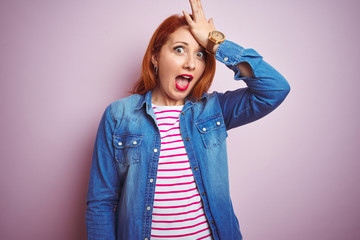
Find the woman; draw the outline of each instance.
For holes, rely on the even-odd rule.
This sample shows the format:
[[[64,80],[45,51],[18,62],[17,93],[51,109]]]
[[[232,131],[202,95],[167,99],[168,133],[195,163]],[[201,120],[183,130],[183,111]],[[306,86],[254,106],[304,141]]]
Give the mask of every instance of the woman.
[[[206,20],[199,0],[190,0],[192,16],[185,12],[183,17],[171,16],[162,23],[155,32],[145,54],[142,67],[142,76],[135,86],[134,94],[111,104],[106,110],[100,123],[95,145],[89,185],[86,216],[88,239],[242,239],[237,219],[230,201],[226,145],[227,130],[257,120],[275,109],[286,97],[290,89],[288,83],[280,74],[264,61],[258,53],[251,49],[245,49],[225,39],[223,34],[215,30],[212,19]],[[235,72],[235,80],[244,80],[248,87],[224,93],[206,93],[211,84],[215,69],[215,59],[223,63]]]

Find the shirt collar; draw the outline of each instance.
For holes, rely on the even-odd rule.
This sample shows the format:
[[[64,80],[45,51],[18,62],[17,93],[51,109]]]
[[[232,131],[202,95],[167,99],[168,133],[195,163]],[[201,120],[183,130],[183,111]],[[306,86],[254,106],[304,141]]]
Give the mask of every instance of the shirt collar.
[[[140,110],[144,105],[149,106],[151,106],[151,102],[152,92],[151,90],[142,95],[141,94],[141,98],[135,109],[138,110]],[[185,103],[184,106],[186,106],[188,101],[189,103],[190,101],[191,106],[192,105],[196,103],[196,101],[189,99],[185,99]],[[201,95],[201,100],[208,100],[209,95],[207,93],[203,93],[202,97]]]

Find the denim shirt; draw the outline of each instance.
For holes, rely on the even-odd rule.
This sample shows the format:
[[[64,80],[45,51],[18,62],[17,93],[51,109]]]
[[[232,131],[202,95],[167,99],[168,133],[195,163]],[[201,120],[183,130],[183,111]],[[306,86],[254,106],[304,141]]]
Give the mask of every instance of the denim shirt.
[[[186,100],[180,116],[180,125],[181,133],[196,183],[202,199],[204,210],[214,238],[227,240],[242,239],[238,222],[234,212],[230,197],[228,167],[226,144],[227,130],[256,120],[266,115],[276,108],[286,97],[290,89],[288,83],[279,73],[263,60],[257,52],[251,49],[245,49],[230,41],[226,41],[219,46],[215,56],[217,60],[223,63],[235,72],[235,80],[244,80],[248,87],[222,93],[214,92],[210,94],[204,94],[199,102]],[[151,90],[144,95],[132,95],[128,97],[114,102],[108,106],[101,120],[95,143],[87,199],[86,222],[88,239],[150,239],[153,205],[158,163],[160,151],[160,136],[151,102]],[[252,68],[255,77],[242,77],[236,65],[241,62],[248,62]]]

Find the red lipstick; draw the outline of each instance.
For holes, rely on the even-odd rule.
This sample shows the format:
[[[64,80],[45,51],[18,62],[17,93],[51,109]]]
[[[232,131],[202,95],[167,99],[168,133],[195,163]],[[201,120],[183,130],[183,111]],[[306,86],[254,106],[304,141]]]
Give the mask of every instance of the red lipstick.
[[[177,76],[175,80],[175,83],[176,87],[179,91],[183,91],[187,90],[188,87],[190,83],[193,78],[193,76],[188,74],[182,74],[178,76]]]

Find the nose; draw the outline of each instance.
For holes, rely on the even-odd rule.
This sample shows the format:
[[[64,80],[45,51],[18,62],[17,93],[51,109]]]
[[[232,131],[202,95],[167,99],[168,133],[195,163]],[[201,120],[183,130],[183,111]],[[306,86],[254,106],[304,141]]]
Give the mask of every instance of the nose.
[[[186,58],[184,63],[183,68],[189,70],[194,70],[195,68],[195,62],[194,55],[193,57],[190,53]]]

